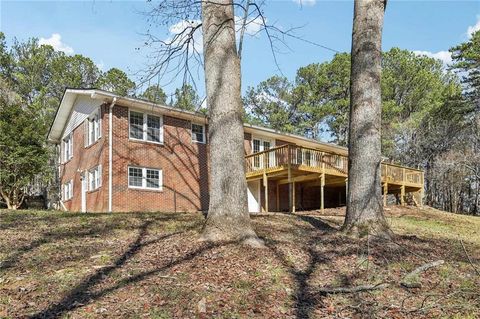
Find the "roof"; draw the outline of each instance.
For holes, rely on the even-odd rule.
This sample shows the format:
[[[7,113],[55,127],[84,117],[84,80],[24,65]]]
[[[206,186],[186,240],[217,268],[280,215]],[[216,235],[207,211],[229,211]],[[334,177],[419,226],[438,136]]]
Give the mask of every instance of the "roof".
[[[111,103],[115,99],[115,103],[124,106],[134,107],[138,109],[149,110],[155,109],[165,115],[169,115],[175,117],[203,123],[208,123],[207,117],[204,113],[183,110],[165,105],[150,102],[142,99],[122,96],[102,90],[92,88],[84,89],[66,88],[48,135],[48,141],[58,143],[61,139],[66,125],[72,112],[75,101],[78,96],[88,96],[93,99],[97,99],[106,103]],[[311,148],[320,148],[323,150],[344,155],[348,154],[348,148],[331,143],[322,142],[294,134],[285,133],[269,128],[248,124],[244,124],[244,129],[247,133],[260,135],[302,145]]]

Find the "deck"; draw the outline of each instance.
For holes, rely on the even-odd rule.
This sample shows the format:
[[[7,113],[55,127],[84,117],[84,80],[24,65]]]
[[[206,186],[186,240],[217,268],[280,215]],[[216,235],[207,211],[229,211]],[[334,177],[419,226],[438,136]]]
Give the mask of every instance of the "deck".
[[[267,180],[275,180],[277,185],[307,182],[320,185],[323,193],[323,187],[345,187],[348,175],[348,157],[343,155],[287,144],[245,156],[247,181],[263,179],[264,185],[268,185]],[[423,193],[424,175],[423,171],[416,169],[389,163],[382,163],[382,182],[384,197],[384,202],[386,206],[386,194],[398,194],[402,204],[405,204],[405,193],[415,193],[414,200],[419,207],[422,201]]]

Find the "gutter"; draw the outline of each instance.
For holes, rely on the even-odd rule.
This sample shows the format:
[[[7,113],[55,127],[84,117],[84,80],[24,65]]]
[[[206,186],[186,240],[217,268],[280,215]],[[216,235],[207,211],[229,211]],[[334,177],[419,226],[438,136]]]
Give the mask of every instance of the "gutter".
[[[112,211],[112,169],[113,147],[113,139],[112,135],[113,129],[112,130],[113,118],[113,108],[118,98],[114,97],[109,107],[109,128],[108,141],[109,145],[108,154],[109,158],[108,159],[109,162],[108,165],[108,212],[111,213]]]

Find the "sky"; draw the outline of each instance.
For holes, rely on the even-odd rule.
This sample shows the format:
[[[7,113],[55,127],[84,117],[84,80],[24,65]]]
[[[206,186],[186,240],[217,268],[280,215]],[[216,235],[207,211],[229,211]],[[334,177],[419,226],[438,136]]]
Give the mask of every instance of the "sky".
[[[143,0],[131,1],[100,0],[68,1],[0,1],[0,31],[4,32],[9,44],[16,38],[23,41],[33,36],[67,54],[81,54],[89,57],[104,71],[114,67],[122,69],[138,83],[143,69],[152,62],[152,49],[144,46],[145,36],[149,26],[143,13],[148,11],[150,4]],[[251,24],[246,36],[242,58],[242,90],[255,85],[273,75],[283,75],[293,81],[298,68],[313,63],[329,61],[337,51],[346,52],[350,51],[353,10],[353,1],[289,0],[267,1],[263,8],[267,22],[283,30],[295,28],[294,34],[306,41],[290,38],[286,39],[286,46],[277,43],[279,49],[276,55],[278,66],[274,61],[268,40],[264,33],[258,34],[255,22]],[[388,50],[393,47],[397,47],[436,57],[448,64],[450,60],[448,49],[469,39],[469,34],[480,29],[480,1],[413,1],[389,0],[385,16],[383,39],[383,49]],[[181,21],[170,25],[156,27],[154,33],[160,39],[170,39]],[[166,76],[160,79],[160,84],[168,94],[172,94],[175,88],[181,86],[181,79]],[[204,80],[201,70],[194,75],[199,95],[204,96]],[[152,80],[155,85],[159,78]],[[147,83],[139,89],[146,87]]]

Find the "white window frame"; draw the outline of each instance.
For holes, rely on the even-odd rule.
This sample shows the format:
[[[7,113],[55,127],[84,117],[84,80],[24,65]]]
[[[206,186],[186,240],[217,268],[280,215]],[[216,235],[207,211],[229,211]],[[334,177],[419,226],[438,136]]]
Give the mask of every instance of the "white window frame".
[[[73,179],[72,179],[67,182],[63,184],[62,195],[63,201],[67,201],[72,199],[73,197]]]
[[[63,144],[63,161],[64,163],[68,161],[73,158],[73,132],[71,132],[62,140]]]
[[[103,166],[99,165],[95,167],[88,170],[87,178],[88,178],[87,182],[88,187],[88,191],[93,191],[99,189],[102,185],[102,167]]]
[[[157,144],[163,144],[164,138],[164,134],[163,115],[159,114],[153,114],[140,111],[132,110],[129,109],[128,118],[128,136],[130,140],[136,141],[140,141]],[[130,132],[130,116],[132,112],[141,114],[143,115],[142,132],[142,139],[131,137]],[[148,140],[148,116],[153,116],[158,117],[160,121],[159,134],[159,141],[154,141]]]
[[[264,146],[266,142],[270,143],[269,149],[275,148],[275,139],[272,139],[260,136],[252,136],[251,139],[251,154],[259,153],[264,151],[266,150]],[[264,164],[265,163],[261,162],[259,157],[255,157],[252,164],[254,168],[263,168]],[[254,140],[258,140],[260,143],[260,149],[258,152],[254,152]],[[276,156],[273,156],[269,157],[269,166],[274,166],[275,162],[276,162],[275,157]]]
[[[86,123],[85,147],[88,147],[95,143],[102,137],[101,118],[101,112],[99,107],[98,109],[89,116]]]
[[[206,143],[205,126],[206,125],[192,122],[191,125],[191,132],[192,142],[197,143],[205,144]],[[194,125],[202,127],[202,135],[203,139],[200,141],[196,139],[196,134],[194,134],[193,129],[193,127]]]
[[[130,166],[128,166],[127,171],[127,182],[128,188],[137,189],[149,190],[162,191],[163,189],[163,171],[162,169],[146,167]],[[131,168],[140,169],[142,170],[142,186],[136,186],[130,185],[130,170]],[[149,170],[158,171],[159,177],[159,187],[157,188],[151,187],[147,187],[147,170]]]

